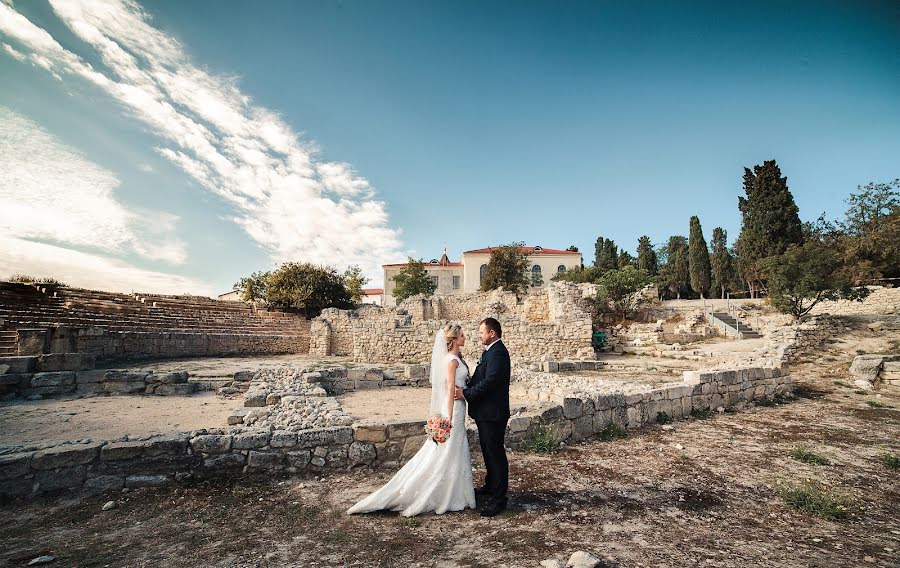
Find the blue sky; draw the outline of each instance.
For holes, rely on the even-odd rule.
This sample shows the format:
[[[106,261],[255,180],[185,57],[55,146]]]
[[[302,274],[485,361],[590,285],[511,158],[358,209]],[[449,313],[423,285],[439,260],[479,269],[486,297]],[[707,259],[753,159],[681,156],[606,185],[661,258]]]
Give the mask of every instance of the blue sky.
[[[699,215],[708,240],[715,225],[725,227],[731,241],[738,235],[742,169],[774,157],[783,169],[804,220],[841,216],[846,196],[858,185],[900,177],[900,6],[895,2],[394,2],[374,1],[232,2],[0,1],[0,275],[13,272],[53,275],[72,284],[128,290],[219,293],[243,275],[290,259],[323,262],[341,269],[357,263],[381,286],[380,265],[407,256],[436,258],[445,242],[453,260],[466,250],[518,240],[553,248],[577,245],[590,263],[598,234],[632,250],[643,233],[659,244],[673,234],[687,234],[689,216]]]

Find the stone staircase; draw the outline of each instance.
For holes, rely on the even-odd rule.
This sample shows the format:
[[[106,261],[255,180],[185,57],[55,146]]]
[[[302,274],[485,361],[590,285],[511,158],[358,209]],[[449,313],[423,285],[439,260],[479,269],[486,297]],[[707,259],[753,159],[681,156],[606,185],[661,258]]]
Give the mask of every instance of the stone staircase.
[[[0,356],[15,356],[18,354],[17,347],[17,335],[16,331],[0,331]]]
[[[758,332],[742,322],[738,320],[731,314],[724,312],[711,312],[707,314],[708,321],[713,324],[723,329],[727,335],[739,337],[741,339],[753,339],[763,337]]]

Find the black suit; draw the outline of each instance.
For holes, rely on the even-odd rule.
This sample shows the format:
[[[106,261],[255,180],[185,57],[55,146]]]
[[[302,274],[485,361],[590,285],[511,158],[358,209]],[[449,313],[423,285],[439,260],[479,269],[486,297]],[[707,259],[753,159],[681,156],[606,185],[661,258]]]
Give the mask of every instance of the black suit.
[[[504,441],[507,423],[510,416],[509,393],[511,366],[509,353],[502,341],[497,340],[483,355],[480,363],[476,368],[468,388],[463,390],[464,397],[468,403],[468,414],[475,420],[487,472],[485,486],[494,502],[506,504],[508,485],[508,462],[504,445]]]

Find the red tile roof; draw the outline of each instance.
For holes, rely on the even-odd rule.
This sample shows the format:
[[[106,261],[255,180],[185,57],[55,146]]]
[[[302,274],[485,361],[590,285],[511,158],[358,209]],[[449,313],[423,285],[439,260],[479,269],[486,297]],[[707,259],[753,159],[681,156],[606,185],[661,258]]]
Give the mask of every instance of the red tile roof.
[[[433,264],[429,262],[425,262],[423,266],[427,269],[455,267],[462,267],[464,263],[458,262],[451,262],[447,264],[442,265],[438,264]],[[407,263],[401,263],[397,264],[386,264],[382,265],[383,268],[390,267],[398,267],[407,266]]]
[[[368,295],[374,295],[383,294],[384,290],[381,288],[366,288],[362,290],[363,294]]]
[[[521,252],[528,255],[535,254],[561,254],[565,255],[569,254],[574,255],[581,255],[582,253],[578,252],[554,249],[544,248],[541,247],[538,251],[534,251],[535,247],[520,247]],[[462,254],[469,254],[490,253],[498,247],[490,247],[479,249],[466,251]]]

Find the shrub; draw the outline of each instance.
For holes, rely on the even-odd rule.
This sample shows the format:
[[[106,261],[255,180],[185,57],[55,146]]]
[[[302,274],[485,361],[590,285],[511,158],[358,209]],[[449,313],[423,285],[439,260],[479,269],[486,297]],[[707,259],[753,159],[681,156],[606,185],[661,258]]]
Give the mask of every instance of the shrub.
[[[879,461],[884,465],[889,468],[894,469],[900,469],[900,455],[885,452],[879,456]]]
[[[532,429],[529,433],[526,443],[526,449],[533,452],[544,453],[554,453],[560,450],[561,442],[558,432],[554,426],[544,425]]]
[[[837,495],[825,488],[808,482],[803,484],[786,486],[781,491],[781,496],[786,504],[801,511],[813,514],[829,520],[842,520],[854,515],[855,506],[851,501],[844,497]]]
[[[611,441],[628,437],[627,436],[627,431],[622,426],[615,422],[611,422],[604,427],[598,434],[597,437],[602,441]]]

